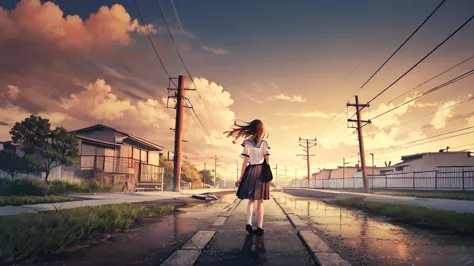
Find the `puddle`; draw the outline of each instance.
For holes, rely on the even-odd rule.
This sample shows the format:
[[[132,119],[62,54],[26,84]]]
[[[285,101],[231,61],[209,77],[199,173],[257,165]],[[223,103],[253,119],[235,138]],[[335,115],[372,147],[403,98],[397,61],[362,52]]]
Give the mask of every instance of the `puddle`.
[[[178,211],[166,216],[158,217],[143,218],[140,222],[143,225],[128,232],[114,234],[110,240],[102,243],[87,247],[75,252],[66,252],[54,255],[44,256],[38,259],[10,265],[43,265],[54,266],[65,265],[69,266],[82,265],[96,266],[109,265],[119,266],[124,265],[159,265],[177,249],[187,241],[198,231],[209,227],[214,221],[220,211],[235,199],[235,195],[231,193],[223,196],[218,200],[205,203],[201,201],[177,209]]]
[[[281,203],[286,203],[297,215],[313,227],[316,233],[328,243],[332,249],[338,252],[355,265],[474,265],[474,239],[459,236],[442,234],[432,231],[399,226],[389,223],[385,219],[366,216],[362,212],[331,206],[317,200],[291,197],[278,199]]]

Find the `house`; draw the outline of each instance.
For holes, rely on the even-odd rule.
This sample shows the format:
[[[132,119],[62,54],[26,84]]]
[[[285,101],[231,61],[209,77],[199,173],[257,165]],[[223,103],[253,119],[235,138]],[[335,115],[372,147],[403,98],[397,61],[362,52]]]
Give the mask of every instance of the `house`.
[[[313,173],[312,175],[312,179],[329,179],[331,174],[331,171],[334,169],[323,169],[316,173]]]
[[[402,162],[398,163],[393,166],[397,172],[409,173],[410,172],[435,171],[441,167],[451,167],[456,166],[460,167],[463,166],[465,167],[474,166],[474,158],[470,152],[432,152],[430,153],[424,153],[416,154],[412,155],[402,156]]]
[[[137,189],[156,188],[158,185],[162,190],[163,172],[163,167],[159,166],[159,161],[164,149],[163,147],[134,135],[125,132],[105,125],[98,124],[98,125],[76,130],[71,132],[76,136],[79,142],[79,156],[77,172],[88,173],[97,179],[103,180],[107,183],[118,184],[125,184],[129,187],[124,190],[132,191]]]
[[[352,178],[356,173],[360,171],[360,168],[358,167],[353,167],[347,166],[349,167],[344,167],[338,166],[337,169],[333,169],[330,174],[329,178],[331,179],[348,178]]]

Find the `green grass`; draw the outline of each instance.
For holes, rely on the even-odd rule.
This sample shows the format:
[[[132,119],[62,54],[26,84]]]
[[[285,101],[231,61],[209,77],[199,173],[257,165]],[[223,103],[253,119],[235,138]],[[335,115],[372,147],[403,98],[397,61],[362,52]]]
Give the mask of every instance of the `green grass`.
[[[71,183],[63,181],[54,181],[46,183],[42,183],[37,180],[19,179],[17,180],[9,181],[1,185],[0,194],[2,196],[34,196],[57,195],[62,195],[72,193],[86,193],[109,192],[112,190],[111,186],[101,184],[95,181],[89,181],[81,183]]]
[[[404,196],[408,196],[424,198],[442,198],[446,199],[467,200],[474,200],[474,193],[470,192],[454,192],[432,191],[379,191],[375,190],[374,189],[373,194],[383,195]]]
[[[441,230],[446,230],[465,235],[474,235],[474,214],[468,213],[459,213],[451,211],[429,209],[424,207],[399,204],[366,201],[362,198],[353,198],[343,200],[333,201],[334,204],[346,207],[359,209],[368,213],[394,218],[398,221],[418,227]]]
[[[136,204],[117,204],[115,205],[107,205],[92,207],[84,207],[67,210],[60,210],[52,212],[36,213],[31,213],[9,216],[0,217],[0,263],[16,259],[20,259],[40,254],[46,254],[56,252],[66,247],[72,246],[87,240],[95,238],[104,233],[109,233],[118,229],[128,229],[138,216],[152,216],[165,214],[174,210],[174,206],[170,205],[158,208],[146,208],[145,206]]]
[[[77,199],[73,197],[61,196],[0,196],[0,206],[16,206],[27,205],[45,203],[50,203],[63,202],[76,200]]]

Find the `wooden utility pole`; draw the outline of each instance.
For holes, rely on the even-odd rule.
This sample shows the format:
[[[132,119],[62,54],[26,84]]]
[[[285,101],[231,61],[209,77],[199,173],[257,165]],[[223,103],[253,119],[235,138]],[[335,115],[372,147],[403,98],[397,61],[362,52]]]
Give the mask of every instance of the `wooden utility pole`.
[[[184,97],[185,93],[184,86],[184,76],[179,76],[178,81],[178,86],[176,95],[177,99],[176,113],[175,134],[175,141],[174,164],[174,172],[173,187],[173,191],[178,192],[180,191],[181,171],[182,152],[181,148],[182,140],[182,132],[184,103]]]
[[[168,91],[174,91],[174,96],[168,96],[168,99],[172,98],[176,100],[176,106],[172,107],[176,110],[176,118],[175,127],[176,128],[172,129],[175,133],[174,158],[173,157],[174,164],[173,177],[173,191],[178,192],[180,191],[181,174],[182,152],[181,146],[182,142],[183,127],[184,113],[183,111],[185,107],[185,90],[196,90],[194,89],[184,89],[184,81],[185,77],[180,75],[178,78],[178,88],[168,88]]]
[[[307,176],[308,188],[309,186],[309,181],[311,176],[310,171],[311,173],[310,166],[310,162],[309,157],[311,156],[315,156],[314,154],[312,155],[309,154],[310,148],[316,146],[317,144],[317,139],[302,139],[300,136],[299,141],[300,143],[303,142],[303,143],[306,142],[306,146],[300,145],[300,146],[304,148],[304,150],[306,153],[306,155],[296,155],[298,156],[302,156],[306,157],[307,163]],[[311,143],[311,147],[310,145]]]
[[[364,126],[371,123],[371,121],[369,120],[362,120],[361,117],[361,110],[366,107],[369,107],[369,104],[359,104],[359,100],[357,94],[355,97],[355,104],[347,103],[348,108],[349,107],[355,107],[356,109],[356,114],[357,120],[349,119],[348,118],[348,122],[356,122],[357,124],[356,128],[357,128],[359,143],[359,149],[360,159],[362,167],[363,182],[364,186],[364,190],[365,194],[370,192],[368,181],[366,169],[366,165],[364,145],[363,139],[362,128]],[[363,126],[362,123],[366,123]]]

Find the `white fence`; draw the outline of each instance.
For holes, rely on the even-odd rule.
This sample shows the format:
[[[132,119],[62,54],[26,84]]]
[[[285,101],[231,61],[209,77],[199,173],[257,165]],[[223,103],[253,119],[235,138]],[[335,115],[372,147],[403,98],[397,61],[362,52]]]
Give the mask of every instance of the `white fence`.
[[[466,169],[445,168],[434,171],[429,171],[405,173],[391,174],[376,176],[368,176],[369,187],[373,189],[389,189],[412,190],[474,190],[474,167]],[[359,189],[363,188],[363,181],[362,177],[354,177],[350,178],[330,179],[293,180],[291,187],[315,188],[324,189]]]

